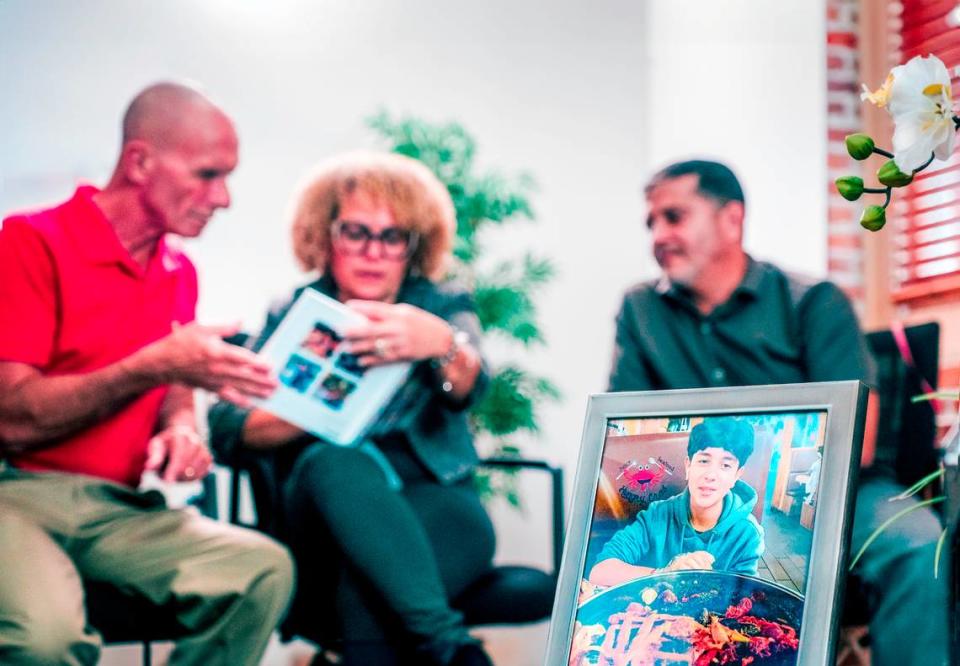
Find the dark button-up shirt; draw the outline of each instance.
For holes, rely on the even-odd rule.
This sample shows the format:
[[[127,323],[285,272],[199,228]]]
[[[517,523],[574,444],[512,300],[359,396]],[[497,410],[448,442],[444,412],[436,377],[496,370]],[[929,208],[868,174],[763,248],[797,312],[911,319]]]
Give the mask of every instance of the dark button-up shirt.
[[[789,274],[770,264],[749,259],[747,273],[728,300],[706,315],[699,312],[689,291],[664,279],[642,284],[627,292],[617,318],[616,345],[608,388],[612,391],[672,389],[849,380],[860,380],[874,386],[876,369],[850,303],[838,287],[827,281],[817,281]]]

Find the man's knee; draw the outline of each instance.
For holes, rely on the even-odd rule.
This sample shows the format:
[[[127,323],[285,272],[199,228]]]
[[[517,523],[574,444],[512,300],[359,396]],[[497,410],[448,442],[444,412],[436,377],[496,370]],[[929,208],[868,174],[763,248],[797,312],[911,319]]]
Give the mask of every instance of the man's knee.
[[[223,593],[234,598],[239,603],[256,607],[262,612],[269,612],[273,607],[279,615],[286,608],[292,596],[295,576],[293,560],[286,547],[266,536],[249,530],[242,530],[242,536],[233,562],[224,562],[223,570],[225,574]]]
[[[100,642],[96,634],[86,632],[83,617],[69,617],[68,614],[53,612],[38,618],[20,617],[15,619],[2,617],[4,613],[0,613],[0,663],[13,665],[20,664],[95,664],[99,658]]]
[[[86,617],[79,577],[66,556],[34,522],[14,511],[4,511],[0,517],[0,575],[0,663],[5,664],[91,664],[96,662],[100,645],[99,637],[86,629]]]
[[[258,549],[261,566],[261,573],[255,577],[249,591],[252,594],[259,594],[276,600],[279,605],[285,609],[292,596],[295,579],[294,561],[286,547],[271,539],[264,538]]]

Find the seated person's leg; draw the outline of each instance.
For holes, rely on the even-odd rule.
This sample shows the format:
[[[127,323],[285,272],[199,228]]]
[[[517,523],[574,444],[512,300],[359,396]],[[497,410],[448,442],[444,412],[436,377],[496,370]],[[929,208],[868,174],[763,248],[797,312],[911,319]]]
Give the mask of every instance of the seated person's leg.
[[[341,571],[335,593],[338,626],[342,634],[339,648],[346,666],[361,666],[374,663],[380,666],[399,666],[416,660],[415,652],[419,645],[411,644],[411,636],[402,630],[402,620],[387,607],[377,589],[356,569],[345,565]]]
[[[392,666],[402,663],[395,647],[409,640],[395,614],[387,608],[382,596],[356,568],[346,566],[344,555],[320,521],[321,517],[305,507],[294,516],[298,525],[310,526],[291,529],[286,538],[298,563],[296,595],[283,630],[313,641],[323,648],[339,654],[343,666],[367,665]]]
[[[402,492],[425,530],[438,565],[440,576],[448,600],[454,598],[491,568],[495,542],[493,526],[470,480],[451,487],[429,482],[407,483]],[[409,639],[396,631],[396,616],[384,605],[381,594],[352,567],[345,567],[337,591],[337,606],[342,616],[347,664],[376,664],[384,666],[407,663],[416,659],[416,645],[409,645]]]
[[[308,531],[325,527],[342,556],[342,560],[358,579],[366,581],[390,611],[398,617],[404,629],[426,658],[435,663],[445,664],[459,645],[470,641],[460,614],[450,607],[428,534],[405,495],[389,489],[381,468],[369,455],[356,449],[318,445],[304,451],[288,481],[285,494],[290,531]],[[325,563],[300,561],[300,568],[324,567]],[[360,610],[343,608],[340,616],[352,614]],[[368,638],[374,640],[383,635],[379,633]],[[353,635],[355,641],[366,637]]]
[[[495,534],[493,525],[474,487],[472,479],[453,486],[442,486],[432,483],[411,483],[403,490],[405,495],[426,530],[433,549],[448,598],[453,599],[484,574],[491,570],[495,547]]]
[[[947,621],[948,605],[949,558],[941,559],[939,577],[934,577],[934,553],[942,527],[936,516],[929,508],[922,508],[908,514],[891,525],[871,544],[855,569],[877,600],[870,623],[873,666],[939,666],[947,663],[949,634]],[[888,501],[892,497],[903,491],[903,487],[886,478],[868,478],[863,481],[858,489],[851,553],[856,553],[875,528],[898,512],[917,503],[916,499]]]
[[[79,567],[89,579],[116,583],[125,589],[142,595],[158,605],[169,605],[178,622],[190,632],[190,636],[178,641],[170,659],[170,664],[238,665],[257,664],[270,636],[287,607],[292,587],[292,561],[284,548],[259,533],[209,520],[192,512],[135,506],[139,494],[124,495],[124,489],[115,486],[93,485],[87,490],[94,501],[112,501],[114,507],[108,521],[91,529],[91,545],[77,560]]]
[[[100,652],[100,638],[95,632],[87,631],[82,584],[75,566],[60,546],[38,525],[20,512],[4,506],[0,496],[0,663],[8,665],[47,663],[71,665],[96,663]]]

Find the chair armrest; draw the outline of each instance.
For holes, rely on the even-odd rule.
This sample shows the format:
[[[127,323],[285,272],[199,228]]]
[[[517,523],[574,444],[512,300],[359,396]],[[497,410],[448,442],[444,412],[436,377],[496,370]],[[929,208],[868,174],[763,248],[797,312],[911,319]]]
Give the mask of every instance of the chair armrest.
[[[558,576],[563,552],[564,506],[563,470],[545,461],[511,457],[490,457],[479,461],[478,466],[508,470],[530,469],[543,471],[550,475],[551,479],[552,509],[552,541],[553,573],[554,577]]]
[[[212,470],[201,480],[202,488],[200,492],[188,500],[187,504],[197,508],[203,516],[216,520],[219,519],[219,506],[217,492],[217,484],[215,472]]]
[[[247,470],[241,467],[227,466],[229,481],[228,500],[228,514],[227,518],[230,524],[252,529],[259,529],[259,520],[255,519],[253,523],[240,519],[240,513],[241,497],[242,491],[241,486],[244,475],[248,475]],[[256,515],[256,507],[254,501],[254,512]],[[248,487],[248,491],[253,490]]]

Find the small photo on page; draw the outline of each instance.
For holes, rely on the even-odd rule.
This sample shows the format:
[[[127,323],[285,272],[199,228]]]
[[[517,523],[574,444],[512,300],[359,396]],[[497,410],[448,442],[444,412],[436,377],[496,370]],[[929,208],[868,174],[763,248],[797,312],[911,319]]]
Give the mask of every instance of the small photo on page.
[[[317,390],[315,391],[314,396],[332,409],[337,410],[341,409],[346,398],[356,388],[357,384],[341,376],[331,373],[321,383]]]
[[[311,330],[301,344],[301,347],[320,358],[328,358],[333,352],[342,339],[334,330],[321,322],[315,322]]]
[[[321,366],[302,357],[296,354],[292,354],[289,358],[283,370],[279,375],[279,379],[283,384],[300,393],[304,393],[320,372]]]
[[[338,368],[358,377],[362,377],[367,368],[359,364],[359,356],[355,354],[345,353],[341,353],[334,364]]]

